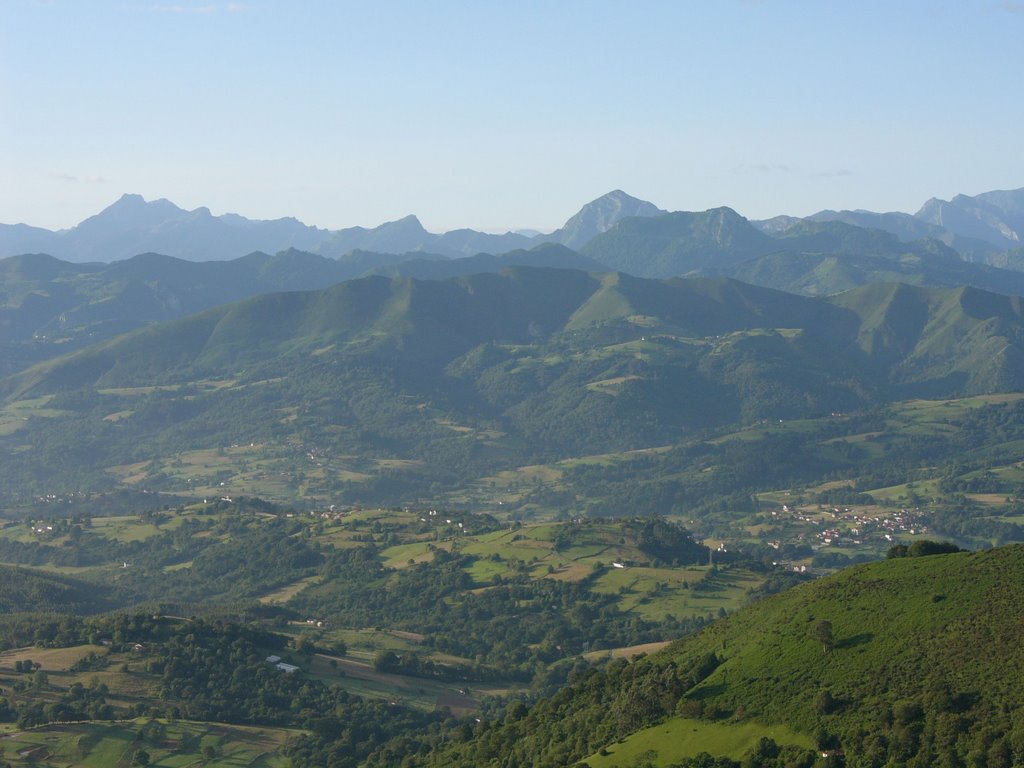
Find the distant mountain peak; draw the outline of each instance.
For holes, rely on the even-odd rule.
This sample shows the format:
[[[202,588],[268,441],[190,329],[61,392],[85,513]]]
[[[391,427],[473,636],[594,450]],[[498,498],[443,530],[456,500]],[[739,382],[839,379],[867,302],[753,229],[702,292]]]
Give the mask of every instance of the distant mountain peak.
[[[380,235],[387,234],[391,236],[416,237],[421,237],[429,234],[416,215],[410,214],[398,219],[384,223],[378,226],[375,231]]]
[[[583,206],[579,212],[573,217],[569,221],[588,213],[621,213],[620,217],[639,215],[658,215],[666,212],[649,202],[632,196],[620,189],[615,189],[595,199]]]
[[[620,189],[617,188],[595,199],[592,203],[597,203],[603,200],[607,200],[624,201],[647,204],[650,205],[650,203],[634,197]]]
[[[142,195],[133,193],[125,193],[116,201],[102,211],[98,215],[112,211],[133,210],[137,211],[146,208],[154,208],[171,211],[184,212],[184,210],[165,198],[159,198],[148,202]]]
[[[1024,189],[987,192],[973,197],[959,194],[948,201],[933,197],[926,202],[916,214],[915,218],[943,227],[959,236],[979,239],[1003,248],[1018,248],[1024,234]]]
[[[164,198],[148,202],[139,194],[124,194],[118,200],[95,215],[84,220],[74,229],[80,232],[90,232],[103,231],[109,233],[119,232],[128,229],[149,228],[171,219],[185,215],[188,213]]]
[[[565,246],[576,249],[584,245],[596,236],[607,231],[625,217],[651,217],[667,213],[652,203],[633,197],[618,188],[586,204],[557,232],[551,236]]]
[[[387,225],[393,225],[419,229],[425,231],[426,231],[419,219],[415,214],[410,214],[393,221],[384,223]]]

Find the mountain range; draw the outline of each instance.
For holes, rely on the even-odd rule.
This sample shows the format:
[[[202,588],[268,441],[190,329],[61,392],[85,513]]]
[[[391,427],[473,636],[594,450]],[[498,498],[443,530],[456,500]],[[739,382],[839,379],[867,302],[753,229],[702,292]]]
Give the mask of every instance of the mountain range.
[[[587,241],[577,251],[551,240],[496,254],[482,253],[454,258],[421,250],[397,253],[351,250],[335,258],[290,247],[273,255],[257,251],[235,259],[198,262],[147,252],[121,261],[74,263],[43,254],[25,254],[0,260],[0,373],[12,373],[28,365],[151,323],[169,320],[259,294],[285,290],[313,290],[372,274],[438,279],[497,271],[515,265],[586,270],[590,272],[618,271],[640,277],[661,278],[683,275],[723,276],[799,294],[825,296],[880,281],[940,287],[970,286],[1012,295],[1024,295],[1024,275],[1008,251],[1001,267],[967,260],[941,240],[929,236],[908,242],[893,234],[840,221],[797,220],[780,231],[763,231],[728,207],[701,212],[660,213],[653,207],[617,192],[589,203],[557,234],[570,242]],[[367,241],[386,247],[378,232],[366,231]]]
[[[294,249],[283,250],[272,256],[258,251],[230,261],[193,262],[149,252],[113,263],[70,263],[40,253],[0,259],[0,375],[13,372],[32,363],[103,340],[150,323],[166,321],[259,294],[288,290],[314,290],[373,273],[434,279],[501,270],[512,265],[557,267],[601,271],[602,265],[563,246],[545,242],[528,251],[518,250],[499,255],[482,254],[455,259],[427,253],[392,254],[354,251],[336,259]]]
[[[1015,190],[986,192],[975,196],[958,195],[949,201],[931,197],[915,214],[897,212],[879,213],[863,210],[823,210],[806,218],[812,221],[840,221],[858,226],[879,229],[896,235],[905,241],[931,237],[942,240],[959,252],[983,259],[985,255],[1000,251],[1020,249],[1024,244],[1024,188]],[[780,216],[756,223],[764,231],[783,231],[797,221],[794,217]]]
[[[52,231],[23,224],[0,224],[0,257],[42,252],[70,262],[119,261],[148,251],[197,261],[235,259],[254,251],[273,253],[293,247],[335,258],[356,250],[395,254],[420,251],[451,257],[471,256],[481,252],[499,253],[553,241],[577,251],[625,219],[662,217],[669,213],[616,189],[586,205],[553,233],[528,236],[513,232],[497,235],[462,229],[439,234],[429,233],[414,215],[371,228],[355,227],[333,231],[305,225],[292,217],[260,222],[234,214],[215,216],[204,206],[188,212],[164,199],[146,202],[140,195],[126,194],[109,207],[68,230]],[[823,211],[808,218],[813,221],[838,221],[889,232],[906,241],[929,237],[941,240],[970,261],[991,261],[997,254],[1022,249],[1024,228],[1024,189],[988,192],[972,197],[959,195],[948,201],[929,199],[916,214],[857,211]],[[765,233],[777,234],[798,221],[794,217],[782,216],[754,224]]]
[[[70,262],[108,262],[130,258],[141,253],[154,252],[194,261],[235,259],[257,250],[270,253],[294,248],[336,258],[357,250],[394,254],[425,252],[455,258],[484,252],[499,253],[552,242],[576,248],[625,217],[654,216],[664,212],[617,189],[586,205],[555,232],[530,236],[513,232],[497,235],[462,229],[439,234],[429,233],[413,214],[372,228],[356,227],[332,231],[304,225],[293,217],[267,221],[248,219],[233,213],[215,217],[205,206],[188,212],[164,199],[147,202],[137,194],[127,194],[99,213],[66,230],[52,231],[23,224],[0,224],[0,257],[42,252]]]

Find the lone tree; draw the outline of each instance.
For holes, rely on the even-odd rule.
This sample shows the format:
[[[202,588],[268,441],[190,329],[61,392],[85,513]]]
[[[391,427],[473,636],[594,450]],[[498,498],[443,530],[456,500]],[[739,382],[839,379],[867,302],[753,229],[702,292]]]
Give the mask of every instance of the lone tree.
[[[823,619],[816,622],[812,631],[812,637],[822,644],[825,653],[832,649],[834,644],[833,627],[831,622]]]

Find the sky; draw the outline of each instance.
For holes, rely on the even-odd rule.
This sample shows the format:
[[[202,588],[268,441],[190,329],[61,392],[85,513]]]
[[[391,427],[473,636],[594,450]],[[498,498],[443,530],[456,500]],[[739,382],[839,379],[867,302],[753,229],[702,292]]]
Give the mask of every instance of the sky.
[[[495,1],[363,2],[300,0],[0,0],[0,222],[66,229],[127,193],[261,219],[291,216],[320,227],[373,226],[414,212],[431,232],[466,227],[488,231],[557,228],[586,202],[617,188],[671,210],[701,210],[726,204],[751,219],[845,208],[916,211],[927,198],[1024,187],[1024,1],[982,0],[833,0]]]

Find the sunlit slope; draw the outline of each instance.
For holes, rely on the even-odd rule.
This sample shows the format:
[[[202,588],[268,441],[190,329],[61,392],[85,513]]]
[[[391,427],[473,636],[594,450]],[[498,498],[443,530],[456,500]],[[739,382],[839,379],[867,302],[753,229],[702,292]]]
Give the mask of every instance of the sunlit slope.
[[[613,665],[534,707],[528,714],[439,756],[437,764],[470,765],[487,752],[513,755],[504,765],[566,765],[591,755],[595,765],[618,765],[614,753],[637,754],[635,743],[656,753],[669,751],[650,726],[680,717],[692,722],[685,730],[698,732],[703,722],[733,725],[747,738],[753,725],[769,733],[804,734],[821,749],[844,751],[849,764],[938,764],[939,760],[966,761],[971,753],[989,754],[989,765],[1010,765],[1020,747],[1020,685],[1024,675],[1024,649],[1018,641],[1024,631],[1024,547],[1016,546],[981,552],[899,558],[852,568],[754,604],[659,653],[628,666]],[[556,734],[583,734],[561,743]]]

